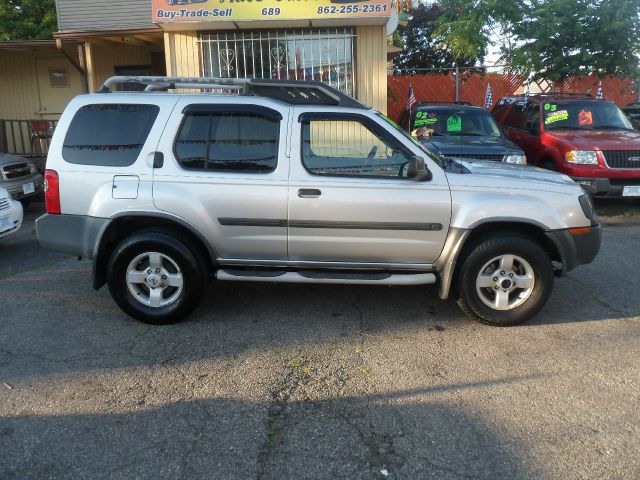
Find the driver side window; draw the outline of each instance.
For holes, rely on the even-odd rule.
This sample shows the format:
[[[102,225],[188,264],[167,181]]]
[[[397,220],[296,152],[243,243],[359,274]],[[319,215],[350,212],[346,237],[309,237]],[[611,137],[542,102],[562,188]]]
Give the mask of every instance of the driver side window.
[[[410,157],[396,142],[381,131],[377,131],[354,119],[323,119],[319,120],[307,120],[302,122],[302,160],[304,166],[312,175],[362,177],[407,178],[406,172]]]
[[[536,135],[539,133],[540,119],[540,104],[533,102],[529,102],[526,106],[524,110],[522,129],[532,134]]]

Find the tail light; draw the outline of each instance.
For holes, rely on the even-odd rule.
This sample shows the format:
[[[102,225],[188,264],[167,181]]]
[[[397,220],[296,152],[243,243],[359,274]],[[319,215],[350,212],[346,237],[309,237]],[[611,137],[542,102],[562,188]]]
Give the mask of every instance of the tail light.
[[[44,181],[45,200],[46,208],[48,214],[61,214],[59,187],[59,178],[57,172],[54,170],[45,170]]]

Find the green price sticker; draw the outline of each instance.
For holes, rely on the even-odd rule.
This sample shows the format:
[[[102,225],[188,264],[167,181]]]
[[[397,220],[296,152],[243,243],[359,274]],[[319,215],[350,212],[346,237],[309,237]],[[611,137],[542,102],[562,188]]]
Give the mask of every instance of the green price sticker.
[[[455,115],[447,118],[447,131],[450,132],[460,132],[462,129],[462,119],[459,115]]]
[[[416,119],[414,122],[414,127],[422,126],[427,125],[432,125],[437,123],[438,119],[434,117],[430,117],[432,118],[426,118]]]
[[[561,110],[559,111],[552,111],[552,113],[549,113],[544,123],[547,125],[560,121],[567,120],[569,119],[569,112],[566,110]]]

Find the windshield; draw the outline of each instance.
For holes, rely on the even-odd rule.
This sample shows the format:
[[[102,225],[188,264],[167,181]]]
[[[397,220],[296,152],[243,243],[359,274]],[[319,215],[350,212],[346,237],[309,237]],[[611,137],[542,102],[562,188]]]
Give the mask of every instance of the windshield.
[[[543,104],[543,118],[545,130],[578,129],[618,129],[631,130],[633,127],[621,110],[614,103],[591,100],[586,100],[584,101],[556,102],[548,102]]]
[[[413,113],[411,133],[418,129],[426,129],[431,130],[430,135],[465,136],[479,136],[500,137],[501,133],[492,116],[486,111],[479,109],[443,108],[431,109],[424,107]]]
[[[422,151],[430,158],[438,164],[441,168],[446,169],[446,163],[448,162],[437,154],[428,149],[426,146],[419,142],[405,131],[395,122],[383,114],[376,111],[376,114],[386,122],[392,126],[395,130],[405,138],[409,140],[412,144],[418,147]]]

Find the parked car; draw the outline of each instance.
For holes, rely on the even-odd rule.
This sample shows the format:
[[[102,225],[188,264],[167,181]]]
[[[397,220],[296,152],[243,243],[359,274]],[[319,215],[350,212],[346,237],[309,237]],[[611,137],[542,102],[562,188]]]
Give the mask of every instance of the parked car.
[[[637,103],[629,104],[622,109],[624,113],[628,116],[631,122],[635,129],[640,131],[640,102]]]
[[[635,131],[627,118],[613,102],[595,99],[588,95],[549,94],[543,95],[504,97],[498,101],[492,113],[509,138],[524,149],[529,163],[567,174],[594,196],[611,196],[640,197],[640,132]]]
[[[23,209],[20,202],[14,201],[9,193],[6,189],[0,187],[0,239],[1,239],[16,232],[20,229],[23,219]]]
[[[8,191],[13,198],[19,200],[25,207],[39,194],[43,191],[43,178],[32,161],[15,155],[0,153],[0,186]]]
[[[526,158],[522,149],[506,138],[489,112],[485,109],[468,104],[460,103],[418,103],[412,110],[410,118],[406,111],[400,121],[403,128],[434,152],[448,158],[461,158],[471,160],[486,160],[517,164],[526,164]]]
[[[539,169],[493,162],[450,161],[433,154],[379,113],[321,82],[147,77],[113,77],[97,93],[75,97],[63,113],[50,146],[46,173],[46,214],[37,220],[37,236],[43,246],[94,260],[94,288],[108,284],[112,297],[126,313],[146,323],[166,323],[180,320],[196,308],[210,277],[223,281],[396,285],[438,284],[441,299],[454,294],[463,310],[479,322],[502,326],[522,323],[539,311],[550,296],[554,277],[592,260],[599,250],[601,231],[586,193],[568,177]],[[166,94],[149,91],[167,87],[242,90],[242,95]],[[121,82],[138,82],[148,90],[140,93],[107,93]]]

